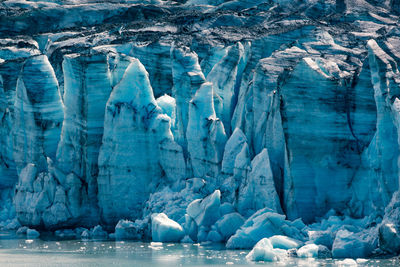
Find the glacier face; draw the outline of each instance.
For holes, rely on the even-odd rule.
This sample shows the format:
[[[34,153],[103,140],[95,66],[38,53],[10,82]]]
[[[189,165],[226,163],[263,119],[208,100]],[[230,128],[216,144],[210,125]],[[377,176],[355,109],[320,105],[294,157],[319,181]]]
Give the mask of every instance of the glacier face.
[[[0,218],[4,226],[23,225],[40,229],[95,227],[81,236],[105,234],[99,224],[110,230],[117,226],[115,236],[122,237],[191,242],[226,242],[231,248],[249,248],[265,237],[259,245],[271,250],[273,235],[282,235],[327,247],[335,257],[345,257],[349,247],[363,247],[356,256],[369,256],[381,253],[400,253],[400,228],[398,207],[400,138],[399,131],[400,54],[399,3],[394,0],[381,3],[366,0],[306,1],[122,1],[106,3],[90,1],[80,6],[73,1],[9,1],[0,3],[0,191]],[[34,28],[27,22],[39,20]]]

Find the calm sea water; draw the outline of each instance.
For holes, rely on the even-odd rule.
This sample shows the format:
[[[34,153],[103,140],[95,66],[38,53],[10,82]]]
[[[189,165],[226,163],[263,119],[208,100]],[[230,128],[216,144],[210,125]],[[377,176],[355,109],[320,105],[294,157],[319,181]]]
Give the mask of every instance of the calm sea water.
[[[249,251],[239,250],[226,250],[223,246],[213,245],[212,246],[191,244],[173,244],[149,243],[121,241],[101,241],[59,240],[23,239],[12,233],[0,233],[0,266],[133,266],[137,267],[144,266],[160,266],[164,267],[171,266],[224,266],[228,265],[245,266],[251,265],[274,266],[338,266],[337,261],[331,260],[296,259],[292,258],[285,262],[269,263],[256,263],[248,262],[245,257]],[[358,266],[400,266],[400,261],[396,258],[390,259],[376,259],[370,260]]]

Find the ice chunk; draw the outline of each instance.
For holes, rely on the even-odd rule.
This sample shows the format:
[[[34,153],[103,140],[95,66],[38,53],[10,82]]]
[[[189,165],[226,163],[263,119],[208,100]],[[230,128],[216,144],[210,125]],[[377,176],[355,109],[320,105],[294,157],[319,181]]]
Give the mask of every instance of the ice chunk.
[[[184,219],[185,217],[184,229],[185,227],[185,232],[191,240],[196,241],[197,241],[198,231],[198,227],[196,223],[193,218],[192,218],[187,214],[185,214]]]
[[[318,251],[318,258],[322,259],[331,258],[332,258],[332,254],[331,252],[326,246],[322,245],[318,245],[319,250]]]
[[[334,237],[331,236],[335,233],[329,230],[327,231],[315,231],[311,230],[313,231],[308,231],[308,233],[309,241],[315,244],[319,245],[323,245],[329,248],[331,248],[334,240]]]
[[[81,234],[81,238],[82,240],[86,240],[90,238],[90,234],[89,230],[85,229],[87,230],[84,230]]]
[[[220,210],[221,216],[235,212],[235,210],[232,204],[227,202],[226,202],[222,204],[221,203]]]
[[[210,226],[214,224],[220,217],[220,190],[215,190],[213,194],[210,195],[203,199],[198,199],[191,202],[187,208],[187,214],[192,218],[193,218],[198,226]]]
[[[370,256],[372,250],[371,248],[373,245],[371,241],[361,235],[361,233],[354,233],[347,230],[339,230],[336,235],[332,248],[332,254],[334,258],[362,258]]]
[[[391,201],[385,210],[385,215],[381,223],[378,228],[379,247],[386,252],[393,254],[398,254],[400,251],[400,200],[400,191],[397,191],[393,196]]]
[[[181,241],[181,243],[194,243],[194,241],[187,235],[185,236],[184,237]]]
[[[168,115],[171,119],[171,123],[172,129],[175,125],[176,117],[176,100],[172,97],[166,94],[163,95],[156,99],[157,103],[157,104],[162,110],[164,114]]]
[[[6,223],[3,228],[5,230],[15,230],[22,226],[21,225],[19,221],[18,222],[17,218],[15,218],[11,220],[7,220]]]
[[[400,250],[400,238],[397,232],[395,225],[391,223],[386,223],[379,226],[379,235],[380,247],[386,251],[390,252],[395,253]]]
[[[368,261],[368,259],[365,259],[359,258],[357,259],[356,260],[357,264],[366,264]]]
[[[115,228],[115,239],[118,240],[127,240],[138,239],[139,237],[138,233],[137,232],[137,227],[132,221],[126,220],[120,220],[117,224]]]
[[[152,230],[152,240],[156,242],[179,242],[184,236],[184,232],[182,226],[176,222],[168,218],[168,216],[163,213],[153,214],[151,218],[152,222],[151,224]]]
[[[156,193],[151,194],[144,211],[144,216],[150,218],[151,214],[164,212],[170,218],[180,223],[184,227],[187,234],[194,240],[197,233],[197,226],[193,219],[188,215],[186,214],[186,210],[189,204],[196,199],[202,198],[205,195],[210,193],[211,188],[206,184],[204,180],[199,178],[193,178],[191,179],[177,181],[175,185],[159,188]],[[173,163],[176,162],[169,160]]]
[[[284,235],[301,241],[305,240],[305,234],[302,230],[305,225],[297,221],[292,222],[285,220],[286,216],[272,212],[269,208],[265,208],[258,211],[249,218],[244,224],[226,243],[227,248],[252,248],[261,238],[268,238],[275,235]]]
[[[287,256],[287,252],[285,250],[273,248],[271,241],[267,238],[263,238],[258,242],[246,257],[246,259],[253,261],[277,261]]]
[[[40,234],[37,230],[33,229],[29,229],[29,227],[26,232],[27,238],[37,238],[41,235]]]
[[[108,233],[104,230],[103,230],[102,226],[98,225],[91,229],[90,234],[91,238],[96,239],[103,239],[108,237]]]
[[[318,245],[312,244],[307,244],[298,249],[297,252],[298,257],[303,258],[318,258],[318,253],[319,249]]]
[[[298,240],[285,236],[280,235],[276,235],[269,238],[269,239],[274,249],[275,248],[276,248],[288,250],[294,248],[299,248],[302,244],[302,242]]]
[[[343,267],[348,266],[356,266],[359,264],[353,259],[343,259],[345,260],[338,261],[336,262],[337,266]]]
[[[16,232],[17,235],[26,235],[27,231],[29,228],[27,226],[23,226],[19,228]]]
[[[230,237],[243,225],[244,221],[243,217],[239,214],[239,213],[235,212],[233,213],[227,214],[220,218],[215,224],[216,227],[222,238],[222,240],[226,241]]]
[[[214,230],[212,230],[208,233],[207,238],[207,240],[212,242],[215,243],[222,242],[224,240],[220,233]]]
[[[233,202],[237,203],[238,199],[238,193],[240,185],[246,183],[243,181],[247,180],[248,175],[251,169],[250,152],[247,142],[241,142],[237,143],[234,147],[232,147],[234,140],[241,135],[241,130],[236,129],[229,140],[226,146],[224,154],[224,159],[222,163],[223,169],[221,170],[221,174],[220,178],[224,179],[222,180],[221,190],[223,197],[226,201]],[[234,167],[229,168],[227,162],[232,162]],[[225,177],[230,174],[231,171],[233,176]],[[231,161],[233,157],[233,162]]]
[[[243,147],[243,146],[247,141],[246,137],[242,131],[238,128],[236,128],[228,140],[225,146],[222,164],[222,167],[221,172],[226,174],[229,175],[233,175],[233,171],[235,166],[235,160],[237,156],[241,151]]]

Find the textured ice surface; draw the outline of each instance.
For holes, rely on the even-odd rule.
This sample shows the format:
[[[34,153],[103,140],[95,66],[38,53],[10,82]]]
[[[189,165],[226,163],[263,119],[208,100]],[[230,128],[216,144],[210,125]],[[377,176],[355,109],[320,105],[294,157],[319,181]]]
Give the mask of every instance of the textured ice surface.
[[[189,118],[186,135],[187,135],[188,149],[192,164],[193,174],[196,177],[216,177],[220,169],[220,165],[222,160],[223,152],[226,140],[226,134],[222,122],[215,114],[213,94],[214,91],[212,83],[203,83],[189,103]]]
[[[248,259],[254,261],[264,261],[268,262],[281,260],[283,257],[287,256],[287,254],[285,250],[279,249],[275,249],[268,238],[263,238],[258,242],[246,257]]]
[[[103,220],[109,223],[115,223],[121,218],[140,218],[143,208],[143,204],[153,190],[154,184],[158,183],[162,175],[161,148],[160,143],[169,139],[173,141],[170,129],[171,119],[162,113],[155,100],[146,70],[139,60],[135,59],[127,68],[122,79],[113,90],[107,102],[105,118],[103,140],[99,155],[98,196]]]
[[[61,129],[63,118],[63,106],[58,88],[58,83],[53,69],[46,56],[40,55],[29,59],[25,61],[17,82],[14,110],[15,117],[13,127],[14,140],[13,144],[14,150],[14,159],[19,173],[28,163],[35,164],[40,172],[46,170],[46,156],[55,159],[58,142],[60,138]]]
[[[115,228],[115,239],[118,240],[125,240],[138,239],[139,237],[138,233],[137,232],[137,225],[135,225],[132,221],[126,220],[120,220],[117,224]]]
[[[318,256],[318,251],[319,249],[317,245],[313,244],[307,244],[298,249],[297,252],[298,257],[305,258],[317,258]]]
[[[262,238],[266,238],[277,235],[284,235],[301,241],[305,239],[305,233],[302,231],[305,225],[300,219],[292,222],[285,220],[285,215],[278,214],[267,208],[263,209],[258,211],[249,218],[235,234],[228,240],[226,244],[228,248],[251,248]]]
[[[152,230],[152,240],[156,242],[179,242],[183,238],[184,234],[183,227],[176,222],[168,218],[168,216],[163,213],[153,214],[151,218]]]
[[[227,242],[228,247],[250,249],[263,238],[271,238],[272,248],[260,245],[260,258],[278,259],[279,249],[294,247],[293,238],[307,247],[289,249],[286,254],[293,256],[297,253],[319,257],[354,258],[400,253],[398,197],[399,184],[400,72],[399,4],[398,0],[378,1],[277,1],[114,1],[106,3],[68,1],[2,1],[0,7],[0,48],[0,227],[10,229],[25,226],[40,230],[64,230],[60,234],[90,238],[105,236],[112,230],[116,239],[150,239],[153,233],[161,240],[157,226],[172,226],[167,219],[152,220],[152,214],[162,214],[183,228],[179,238],[166,235],[165,240],[191,242]],[[88,229],[67,231],[81,226]]]
[[[278,248],[287,250],[295,248],[298,248],[302,243],[301,241],[291,238],[290,238],[286,236],[276,235],[269,238],[269,239],[271,243],[274,248]]]
[[[196,222],[198,226],[204,225],[205,226],[210,226],[214,224],[220,216],[220,210],[219,212],[220,204],[220,191],[216,190],[214,193],[203,199],[198,199],[190,203],[187,208],[187,214]]]

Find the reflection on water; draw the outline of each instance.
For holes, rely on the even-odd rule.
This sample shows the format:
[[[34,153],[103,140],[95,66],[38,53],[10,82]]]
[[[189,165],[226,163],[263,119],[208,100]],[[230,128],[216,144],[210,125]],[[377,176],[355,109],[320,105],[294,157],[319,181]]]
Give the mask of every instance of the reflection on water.
[[[60,240],[22,239],[11,233],[0,233],[0,266],[117,266],[201,266],[205,265],[222,266],[231,265],[242,266],[253,264],[245,259],[248,251],[238,250],[225,250],[222,245],[214,245],[210,246],[194,244],[145,243],[139,242],[117,241],[100,241]],[[291,258],[287,261],[275,263],[257,263],[267,266],[337,266],[334,260],[312,260]],[[375,259],[358,266],[400,266],[400,261],[397,259]]]

